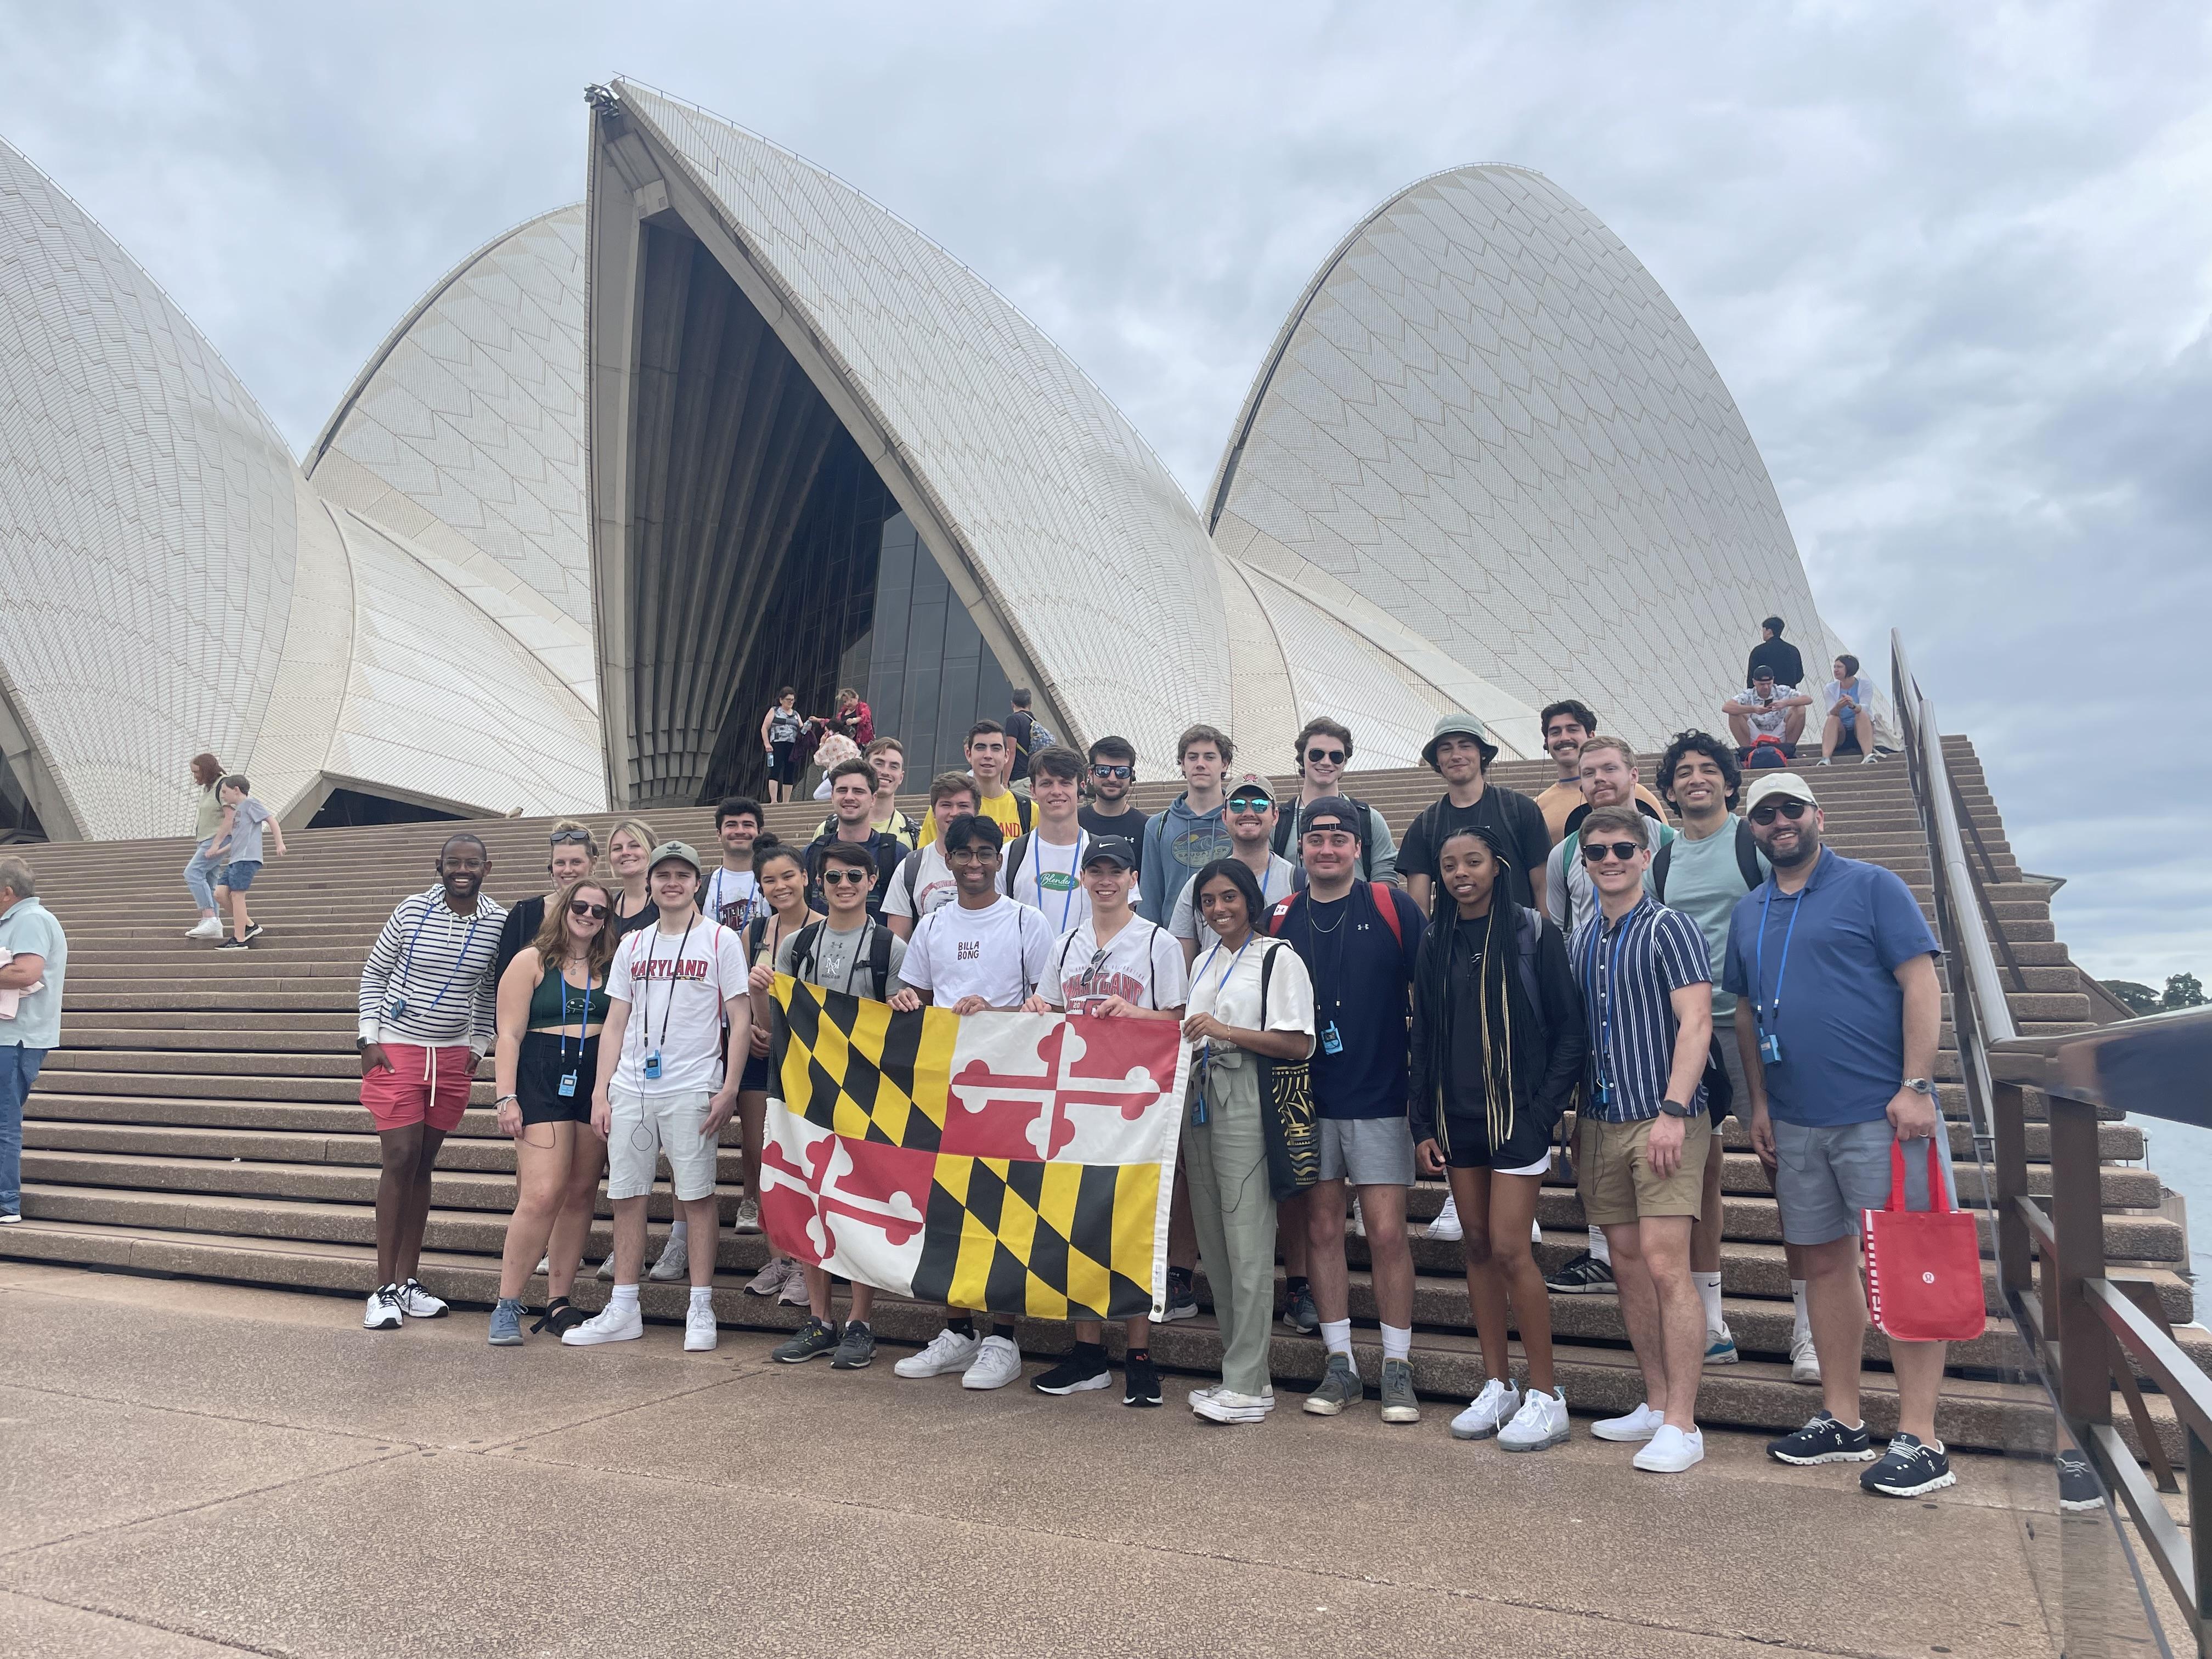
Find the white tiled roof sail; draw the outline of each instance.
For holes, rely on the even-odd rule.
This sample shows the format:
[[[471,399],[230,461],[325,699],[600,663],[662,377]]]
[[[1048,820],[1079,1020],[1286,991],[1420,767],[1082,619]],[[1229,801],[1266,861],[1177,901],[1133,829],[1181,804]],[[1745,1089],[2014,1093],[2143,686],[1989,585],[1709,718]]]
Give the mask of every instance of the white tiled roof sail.
[[[0,141],[0,687],[62,796],[68,818],[48,833],[108,837],[179,831],[192,821],[189,757],[207,749],[234,767],[243,763],[263,722],[290,612],[295,526],[294,465],[281,436],[221,359],[157,284],[83,210],[14,149]]]
[[[1594,704],[1608,729],[1650,747],[1687,724],[1713,728],[1765,615],[1781,613],[1812,659],[1826,635],[1776,493],[1735,404],[1695,336],[1650,274],[1601,222],[1538,173],[1485,165],[1431,176],[1394,198],[1354,230],[1317,274],[1261,367],[1209,491],[1208,520],[1229,555],[1319,571],[1364,595],[1503,695],[1532,709],[1568,694]],[[1501,733],[1529,751],[1538,734],[1529,728]]]

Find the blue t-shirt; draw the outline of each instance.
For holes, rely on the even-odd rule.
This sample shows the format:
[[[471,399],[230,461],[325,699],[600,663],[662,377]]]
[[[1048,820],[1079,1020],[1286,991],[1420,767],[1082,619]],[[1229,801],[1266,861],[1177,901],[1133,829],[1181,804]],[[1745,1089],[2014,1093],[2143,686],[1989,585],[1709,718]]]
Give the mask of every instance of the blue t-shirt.
[[[1753,1000],[1762,1031],[1779,1037],[1782,1058],[1764,1066],[1769,1110],[1773,1117],[1801,1125],[1827,1127],[1881,1119],[1904,1079],[1902,989],[1893,975],[1900,963],[1941,949],[1909,889],[1895,872],[1822,849],[1810,880],[1796,896],[1783,893],[1771,878],[1739,901],[1731,917],[1724,981],[1726,990]]]
[[[1409,993],[1425,921],[1418,908],[1402,890],[1358,882],[1346,899],[1318,903],[1309,890],[1294,896],[1273,928],[1297,951],[1314,983],[1316,1042],[1310,1060],[1314,1098],[1319,1115],[1334,1120],[1404,1116],[1407,1110]],[[1375,907],[1378,900],[1394,905],[1401,937],[1394,939],[1389,923]],[[1337,1052],[1330,1053],[1332,1025],[1338,1039]]]

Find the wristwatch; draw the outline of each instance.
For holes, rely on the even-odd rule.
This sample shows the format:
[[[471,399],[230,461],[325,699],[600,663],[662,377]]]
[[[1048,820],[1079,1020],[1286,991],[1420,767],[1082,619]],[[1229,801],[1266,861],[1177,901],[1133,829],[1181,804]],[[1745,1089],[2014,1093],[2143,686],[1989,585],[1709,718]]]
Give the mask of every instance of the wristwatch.
[[[1926,1078],[1905,1079],[1901,1086],[1925,1097],[1932,1096],[1934,1086],[1932,1080]]]
[[[1670,1099],[1662,1101],[1659,1110],[1663,1114],[1677,1119],[1686,1120],[1693,1116],[1693,1111],[1688,1107]]]
[[[356,1054],[365,1050],[366,1048],[377,1040],[364,1036],[356,1036]]]

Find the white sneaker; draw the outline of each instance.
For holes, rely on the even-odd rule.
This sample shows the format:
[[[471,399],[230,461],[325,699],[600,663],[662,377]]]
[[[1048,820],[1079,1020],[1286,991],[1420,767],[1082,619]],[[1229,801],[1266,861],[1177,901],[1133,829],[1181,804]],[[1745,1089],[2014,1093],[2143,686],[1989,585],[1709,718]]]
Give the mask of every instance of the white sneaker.
[[[963,1335],[945,1328],[924,1349],[897,1362],[893,1368],[897,1376],[908,1378],[928,1378],[955,1371],[964,1371],[977,1355],[981,1339],[974,1335]]]
[[[614,1276],[615,1255],[611,1251],[608,1256],[603,1260],[597,1270],[596,1278],[603,1281],[611,1281]]]
[[[741,1234],[757,1234],[762,1231],[758,1201],[755,1198],[749,1196],[740,1201],[736,1212],[733,1224],[733,1231]]]
[[[983,1339],[973,1360],[962,1377],[963,1388],[975,1390],[997,1389],[1018,1380],[1021,1373],[1022,1361],[1018,1346],[1012,1340],[995,1334]]]
[[[1442,1208],[1428,1225],[1425,1237],[1432,1240],[1454,1242],[1464,1239],[1463,1229],[1457,1212],[1455,1196],[1448,1193]]]
[[[1683,1472],[1702,1460],[1705,1455],[1701,1431],[1694,1427],[1686,1432],[1662,1422],[1646,1444],[1632,1459],[1634,1468],[1650,1472],[1674,1473]]]
[[[401,1310],[407,1318],[432,1319],[445,1316],[448,1310],[447,1304],[428,1291],[416,1279],[411,1278],[398,1287],[398,1298]]]
[[[1346,1231],[1349,1235],[1363,1237],[1366,1236],[1363,1209],[1358,1198],[1356,1194]]]
[[[549,1255],[542,1255],[532,1271],[536,1276],[548,1276],[550,1270],[550,1252]]]
[[[636,1302],[633,1301],[619,1304],[611,1303],[596,1316],[564,1332],[560,1339],[564,1346],[590,1346],[640,1339],[642,1334],[641,1314]]]
[[[684,1237],[671,1233],[662,1251],[649,1270],[647,1276],[652,1280],[665,1282],[686,1279],[689,1275],[689,1257],[687,1240]]]
[[[1199,1410],[1202,1401],[1221,1393],[1224,1385],[1218,1382],[1193,1389],[1188,1391],[1187,1399],[1194,1412]]]
[[[363,1322],[363,1328],[373,1330],[401,1328],[404,1321],[397,1285],[386,1285],[371,1292],[367,1298]]]
[[[226,932],[220,919],[210,917],[203,919],[184,935],[189,939],[202,940],[220,939]]]
[[[711,1305],[701,1306],[696,1304],[688,1309],[684,1347],[685,1352],[708,1352],[715,1349],[718,1340],[718,1326],[715,1314]]]
[[[787,1287],[787,1281],[795,1272],[794,1263],[788,1258],[773,1256],[744,1287],[746,1294],[764,1297],[775,1296]]]
[[[1528,1390],[1518,1412],[1496,1435],[1500,1450],[1516,1453],[1540,1451],[1565,1443],[1570,1437],[1570,1420],[1563,1391],[1545,1392]]]
[[[1219,1423],[1255,1423],[1264,1420],[1275,1404],[1272,1386],[1261,1395],[1247,1395],[1223,1387],[1201,1393],[1195,1390],[1192,1396],[1193,1411],[1200,1417]]]
[[[1817,1385],[1822,1382],[1821,1369],[1812,1336],[1808,1333],[1793,1338],[1790,1352],[1792,1381],[1798,1383]]]
[[[1450,1433],[1456,1439],[1476,1440],[1491,1437],[1521,1409],[1521,1391],[1509,1382],[1492,1377],[1471,1403],[1451,1420]]]
[[[1640,1402],[1637,1408],[1626,1414],[1595,1422],[1591,1426],[1591,1433],[1602,1439],[1618,1442],[1649,1441],[1664,1425],[1664,1413],[1650,1407],[1648,1402]]]

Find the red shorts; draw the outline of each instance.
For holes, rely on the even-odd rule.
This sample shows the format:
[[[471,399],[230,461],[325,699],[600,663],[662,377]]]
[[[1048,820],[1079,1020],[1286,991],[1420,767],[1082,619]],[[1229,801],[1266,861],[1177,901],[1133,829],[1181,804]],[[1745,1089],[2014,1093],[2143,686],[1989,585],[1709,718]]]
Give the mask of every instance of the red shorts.
[[[386,1042],[382,1049],[392,1069],[371,1072],[362,1079],[361,1098],[380,1132],[422,1123],[448,1134],[459,1125],[468,1105],[476,1061],[467,1044],[432,1048]]]

